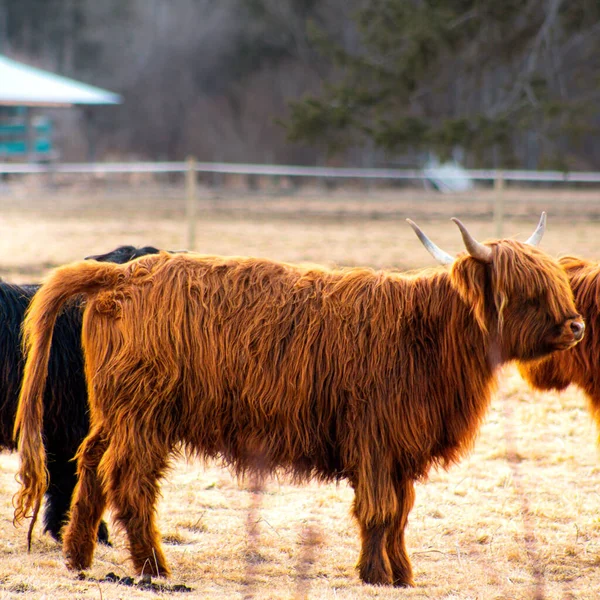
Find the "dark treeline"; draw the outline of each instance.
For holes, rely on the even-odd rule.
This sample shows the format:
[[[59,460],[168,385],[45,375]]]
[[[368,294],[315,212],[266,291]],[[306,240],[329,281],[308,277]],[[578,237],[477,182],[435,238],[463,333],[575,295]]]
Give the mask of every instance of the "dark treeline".
[[[532,168],[600,168],[600,146],[595,143],[599,132],[600,4],[595,0],[299,0],[0,0],[0,52],[119,93],[125,98],[121,106],[75,111],[56,111],[64,157],[84,159],[91,131],[98,156],[180,159],[189,154],[208,160],[320,164],[328,160],[363,165],[418,163],[431,150],[444,157],[459,149],[467,166],[520,166]]]
[[[343,38],[343,27],[351,26],[352,1],[336,0],[323,3],[315,0],[101,0],[0,0],[0,51],[12,57],[120,93],[125,100],[120,107],[104,107],[91,111],[97,140],[96,147],[99,156],[132,155],[153,159],[179,159],[191,153],[205,160],[315,162],[314,152],[306,146],[288,143],[284,129],[273,120],[286,115],[288,101],[318,87],[320,77],[327,71],[324,61],[311,47],[307,30],[309,20],[338,38]],[[60,143],[64,153],[85,152],[82,118],[76,123],[65,123],[80,111],[57,111],[52,115],[71,133]]]

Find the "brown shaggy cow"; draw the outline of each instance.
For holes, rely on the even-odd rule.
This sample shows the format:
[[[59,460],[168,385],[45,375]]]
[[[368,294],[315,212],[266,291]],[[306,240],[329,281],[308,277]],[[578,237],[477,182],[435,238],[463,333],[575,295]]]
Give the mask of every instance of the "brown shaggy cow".
[[[559,262],[566,271],[574,294],[575,302],[586,323],[587,332],[584,340],[573,349],[555,353],[547,358],[519,365],[519,369],[522,375],[533,387],[543,390],[555,389],[562,390],[571,384],[575,384],[585,392],[589,399],[591,413],[600,428],[600,341],[599,337],[600,327],[600,263],[569,256],[561,258]]]
[[[16,519],[28,515],[45,490],[41,400],[54,321],[66,299],[80,293],[87,297],[82,335],[91,410],[91,432],[78,451],[78,483],[64,540],[67,565],[76,570],[91,566],[96,530],[107,502],[126,531],[136,573],[169,575],[154,518],[159,484],[173,453],[182,450],[203,458],[218,458],[238,473],[284,471],[297,480],[347,480],[355,490],[353,513],[359,523],[362,546],[357,568],[366,583],[408,585],[414,581],[403,533],[415,498],[414,482],[425,478],[432,465],[449,466],[470,449],[493,390],[497,368],[505,361],[533,359],[573,345],[583,336],[583,324],[576,311],[566,274],[556,261],[531,245],[507,239],[480,245],[457,220],[469,253],[461,255],[450,265],[408,275],[361,268],[340,269],[310,268],[252,258],[159,254],[121,266],[82,262],[55,269],[34,298],[24,327],[28,356],[16,427],[20,435],[22,489],[16,499]]]

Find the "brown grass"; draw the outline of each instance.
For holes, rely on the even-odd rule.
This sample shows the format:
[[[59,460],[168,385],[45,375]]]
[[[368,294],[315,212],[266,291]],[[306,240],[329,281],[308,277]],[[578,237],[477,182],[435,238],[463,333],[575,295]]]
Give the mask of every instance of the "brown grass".
[[[26,553],[25,529],[13,529],[11,499],[17,488],[14,478],[18,458],[7,454],[0,456],[0,598],[88,598],[103,599],[165,597],[206,598],[396,598],[471,599],[596,598],[600,583],[600,471],[595,432],[583,397],[573,389],[561,394],[530,392],[513,368],[507,370],[472,454],[449,472],[432,472],[429,482],[417,487],[417,501],[409,521],[407,542],[415,571],[416,587],[407,591],[362,586],[353,568],[358,555],[358,532],[349,515],[352,492],[344,485],[292,487],[287,481],[237,482],[216,465],[177,462],[163,487],[159,522],[174,575],[170,584],[184,583],[194,589],[191,593],[146,591],[100,580],[111,571],[122,577],[131,574],[122,534],[111,527],[114,548],[98,547],[94,565],[83,581],[65,569],[59,546],[37,530],[31,555]],[[289,216],[205,210],[200,214],[197,250],[214,253],[263,255],[283,260],[366,265],[404,269],[429,265],[431,260],[399,215],[367,221],[354,214],[337,218],[305,217],[298,209]],[[103,215],[69,199],[78,212],[70,218],[57,197],[30,206],[14,202],[0,215],[0,275],[13,282],[36,282],[50,267],[125,243],[175,248],[184,246],[185,227],[180,210],[168,215],[155,201],[136,213],[136,199]],[[550,205],[548,233],[542,245],[550,252],[600,257],[600,223],[555,219]],[[422,222],[428,235],[451,253],[461,249],[459,232],[445,217]],[[523,239],[535,226],[535,218],[506,223],[507,234]],[[463,214],[473,233],[481,239],[494,235],[490,220],[471,221]],[[423,205],[416,212],[425,218]]]

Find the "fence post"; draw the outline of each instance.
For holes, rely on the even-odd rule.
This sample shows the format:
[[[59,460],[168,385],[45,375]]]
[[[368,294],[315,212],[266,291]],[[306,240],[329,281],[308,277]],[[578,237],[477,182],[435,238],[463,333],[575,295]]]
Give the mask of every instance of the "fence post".
[[[502,238],[503,234],[504,204],[504,185],[505,183],[503,171],[497,170],[494,182],[494,212],[495,234],[497,238]]]
[[[197,179],[196,168],[196,159],[190,155],[186,161],[186,177],[185,181],[186,195],[186,212],[187,230],[186,249],[191,251],[195,250],[196,218]]]

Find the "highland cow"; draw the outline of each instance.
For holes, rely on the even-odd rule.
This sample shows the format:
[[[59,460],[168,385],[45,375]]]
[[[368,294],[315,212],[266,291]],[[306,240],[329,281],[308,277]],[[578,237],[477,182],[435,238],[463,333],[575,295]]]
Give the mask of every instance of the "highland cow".
[[[81,348],[81,326],[82,314],[80,304],[77,300],[70,302],[57,321],[48,369],[49,373],[43,402],[44,420],[43,436],[46,450],[49,479],[44,515],[44,530],[58,540],[68,512],[76,479],[76,466],[73,458],[80,444],[88,432],[89,425],[87,396]],[[13,430],[24,360],[21,350],[21,327],[25,312],[39,285],[14,285],[0,281],[0,316],[3,326],[0,342],[0,357],[2,368],[0,379],[0,449],[17,450],[13,438]],[[150,247],[142,248],[123,246],[103,255],[95,257],[97,261],[124,262],[159,250]],[[102,522],[98,534],[100,541],[108,542],[107,526]]]
[[[518,365],[521,375],[534,387],[541,390],[562,390],[573,383],[585,392],[589,400],[590,410],[599,428],[600,426],[600,340],[598,336],[600,329],[600,263],[569,256],[561,258],[559,262],[565,270],[574,294],[575,303],[586,323],[586,335],[583,341],[574,348],[555,353],[546,358]]]
[[[490,400],[498,367],[508,361],[534,359],[574,345],[584,334],[565,272],[556,261],[531,245],[507,239],[479,244],[457,219],[468,251],[454,260],[427,241],[444,263],[453,260],[452,265],[407,275],[364,268],[333,269],[296,266],[264,259],[159,253],[122,266],[80,262],[54,270],[36,296],[26,319],[24,332],[28,355],[15,430],[19,435],[21,489],[16,500],[16,520],[29,515],[45,491],[41,401],[54,322],[64,302],[80,293],[86,300],[82,340],[85,351],[91,428],[77,455],[79,478],[64,539],[67,566],[77,570],[88,568],[92,562],[97,527],[107,503],[125,530],[136,573],[165,576],[169,573],[155,521],[158,484],[174,452],[219,459],[237,474],[285,472],[297,480],[347,480],[354,489],[353,513],[358,522],[362,544],[358,565],[360,578],[370,584],[411,585],[414,578],[403,535],[415,496],[414,486],[435,465],[450,467],[471,447]]]

